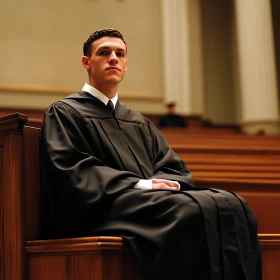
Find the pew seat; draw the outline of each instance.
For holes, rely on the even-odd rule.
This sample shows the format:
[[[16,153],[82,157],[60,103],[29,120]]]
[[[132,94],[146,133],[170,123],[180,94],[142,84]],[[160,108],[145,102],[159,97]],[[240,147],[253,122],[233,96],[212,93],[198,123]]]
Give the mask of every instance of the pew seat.
[[[142,280],[144,279],[140,270],[134,259],[121,237],[111,236],[96,236],[92,237],[74,238],[64,239],[42,240],[26,241],[25,251],[27,258],[27,270],[28,280],[49,280],[53,279],[66,280],[102,279],[103,280]]]

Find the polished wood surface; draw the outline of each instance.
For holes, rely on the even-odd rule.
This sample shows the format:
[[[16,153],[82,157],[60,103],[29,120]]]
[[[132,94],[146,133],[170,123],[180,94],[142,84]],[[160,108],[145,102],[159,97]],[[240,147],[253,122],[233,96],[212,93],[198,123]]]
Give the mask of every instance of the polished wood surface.
[[[280,234],[275,235],[271,234],[261,234],[260,233],[259,238],[261,244],[263,260],[263,280],[274,280],[279,279],[280,274],[279,270],[280,260]]]
[[[23,175],[22,160],[23,147],[22,132],[23,124],[26,122],[27,118],[19,114],[13,114],[13,115],[1,118],[0,121],[0,163],[0,205],[1,209],[0,218],[0,225],[1,229],[0,234],[1,245],[0,246],[1,256],[0,260],[1,264],[0,277],[1,280],[24,280],[25,269],[24,236],[25,238],[23,217],[24,208],[22,196],[22,185],[21,180]]]
[[[123,237],[113,236],[94,236],[92,237],[73,238],[61,239],[41,240],[37,240],[27,241],[25,250],[28,255],[45,254],[75,253],[93,251],[119,251],[117,250],[124,251],[128,250],[123,241]]]
[[[140,272],[137,266],[132,262],[131,264],[131,257],[130,255],[118,253],[118,254],[108,251],[100,255],[92,253],[75,255],[75,254],[44,256],[28,257],[28,271],[29,273],[28,280],[50,280],[54,279],[77,280],[90,280],[94,279],[111,280],[144,280],[143,276],[140,276]],[[137,270],[139,274],[135,272]]]
[[[71,279],[75,280],[84,279],[129,280],[133,279],[137,280],[144,279],[139,268],[127,247],[123,242],[121,237],[101,236],[97,237],[71,238],[67,239],[48,240],[28,241],[25,248],[28,256],[28,262],[29,280],[41,279],[46,280],[59,276],[62,279]],[[54,261],[56,264],[53,266]],[[51,267],[53,269],[47,269]]]
[[[185,130],[173,129],[161,129],[161,131],[174,150],[184,161],[192,172],[195,180],[202,178],[222,178],[263,179],[270,180],[280,179],[280,136],[253,136],[237,134],[233,135],[225,134],[224,133],[213,135],[206,134],[202,136],[194,133],[186,132]]]
[[[4,255],[4,242],[2,241],[4,238],[4,214],[3,216],[4,210],[4,202],[3,204],[4,195],[2,190],[4,190],[4,179],[1,175],[3,173],[4,169],[4,154],[3,150],[4,138],[0,136],[0,233],[1,241],[3,242],[0,242],[0,279],[4,279],[4,266],[5,262]]]

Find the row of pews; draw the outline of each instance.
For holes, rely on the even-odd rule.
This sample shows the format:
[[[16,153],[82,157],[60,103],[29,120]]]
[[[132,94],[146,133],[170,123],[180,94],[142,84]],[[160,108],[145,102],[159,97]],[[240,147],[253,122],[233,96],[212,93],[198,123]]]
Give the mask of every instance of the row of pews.
[[[188,130],[181,129],[160,129],[162,133],[173,148],[183,159],[191,170],[196,178],[224,178],[245,179],[276,180],[280,178],[280,136],[273,136],[234,134],[228,134],[220,133],[203,135],[189,132]]]
[[[1,241],[0,246],[0,280],[47,280],[51,279],[84,280],[90,279],[105,280],[139,280],[143,278],[136,263],[120,237],[108,237],[100,236],[51,240],[40,240],[40,201],[39,138],[41,123],[41,119],[35,118],[28,119],[25,115],[14,113],[0,118],[0,205],[1,209],[0,224]],[[280,279],[280,223],[280,144],[280,136],[269,136],[259,135],[253,136],[243,135],[234,129],[204,127],[194,124],[187,129],[159,129],[175,151],[185,162],[193,174],[194,180],[197,186],[216,188],[236,192],[247,200],[251,208],[255,212],[259,222],[258,232],[263,254],[263,280],[276,280]]]
[[[259,237],[261,244],[263,256],[263,280],[280,279],[280,271],[278,267],[280,264],[280,155],[280,136],[250,135],[246,135],[239,133],[226,133],[223,131],[203,134],[201,130],[198,132],[193,130],[181,129],[160,128],[160,130],[177,154],[181,157],[192,172],[194,180],[197,186],[222,189],[234,192],[244,197],[256,215],[259,223],[258,227]]]
[[[280,136],[253,136],[241,134],[230,135],[226,134],[200,135],[190,133],[183,129],[161,129],[162,133],[176,152],[184,161],[188,167],[192,172],[194,180],[197,186],[220,188],[236,192],[246,198],[250,205],[257,215],[259,220],[259,232],[263,234],[267,233],[280,234],[280,192]]]

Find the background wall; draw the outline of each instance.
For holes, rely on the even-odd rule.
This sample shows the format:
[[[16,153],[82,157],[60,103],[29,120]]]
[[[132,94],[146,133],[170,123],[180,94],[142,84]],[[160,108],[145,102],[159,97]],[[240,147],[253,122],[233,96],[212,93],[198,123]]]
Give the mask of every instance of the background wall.
[[[234,7],[232,1],[217,0],[215,1],[207,1],[201,0],[202,22],[202,34],[204,81],[204,109],[205,107],[204,116],[207,118],[217,122],[234,123],[236,119],[235,112],[235,98],[233,54],[232,48],[233,46],[233,38],[234,34],[232,28]]]
[[[27,0],[23,1],[15,0],[2,0],[0,6],[0,59],[1,63],[0,74],[0,107],[45,109],[51,103],[81,88],[88,77],[80,62],[82,54],[82,43],[89,34],[99,28],[112,27],[119,29],[123,33],[128,44],[128,70],[125,80],[120,86],[119,94],[123,102],[129,106],[143,113],[154,113],[162,114],[165,110],[164,105],[163,62],[164,58],[163,49],[162,10],[162,0],[47,0]],[[216,123],[238,123],[240,119],[240,99],[238,70],[238,60],[236,44],[234,5],[234,1],[214,0],[209,1],[199,0],[187,0],[193,7],[189,12],[190,23],[188,27],[190,36],[192,83],[192,106],[194,114],[200,114],[204,117]],[[280,80],[280,39],[279,35],[280,21],[277,15],[280,7],[279,0],[271,0],[273,17],[276,56],[278,72],[278,85]]]
[[[163,111],[161,99],[163,99],[162,76],[161,9],[161,0],[122,1],[114,0],[80,0],[60,1],[52,0],[44,1],[26,0],[24,1],[6,1],[1,3],[0,30],[1,34],[0,51],[1,66],[0,71],[0,100],[1,106],[45,107],[52,102],[74,91],[81,89],[87,78],[86,72],[81,64],[82,48],[82,43],[89,34],[97,29],[111,27],[119,29],[123,33],[128,44],[128,54],[129,64],[126,78],[120,87],[120,96],[124,96],[127,102],[141,110]]]

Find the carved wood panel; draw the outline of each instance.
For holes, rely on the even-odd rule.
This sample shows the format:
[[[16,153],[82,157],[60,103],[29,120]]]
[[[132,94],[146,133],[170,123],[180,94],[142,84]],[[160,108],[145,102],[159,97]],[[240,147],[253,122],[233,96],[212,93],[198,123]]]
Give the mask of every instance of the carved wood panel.
[[[144,280],[139,268],[129,254],[128,251],[124,252],[120,251],[117,254],[111,251],[101,252],[96,252],[75,254],[51,255],[46,255],[31,257],[28,258],[28,280],[48,280],[52,279],[67,280],[90,280],[94,279],[103,280]]]

